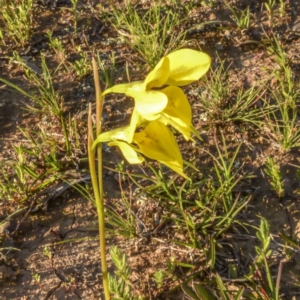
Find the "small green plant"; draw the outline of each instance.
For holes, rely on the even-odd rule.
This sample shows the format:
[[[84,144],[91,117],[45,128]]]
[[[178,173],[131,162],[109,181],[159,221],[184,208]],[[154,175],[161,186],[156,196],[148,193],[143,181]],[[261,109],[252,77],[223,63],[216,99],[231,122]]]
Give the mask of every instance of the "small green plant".
[[[274,56],[275,60],[279,67],[279,69],[275,70],[273,73],[279,84],[281,88],[273,92],[273,96],[279,99],[278,103],[280,102],[295,110],[297,107],[296,103],[300,96],[300,92],[296,83],[293,79],[293,73],[291,67],[290,61],[288,57],[286,52],[281,44],[275,36],[271,38],[267,37],[271,45],[267,48],[268,54]]]
[[[151,171],[151,175],[138,175],[136,178],[150,180],[154,183],[146,188],[137,182],[134,174],[129,175],[132,181],[148,196],[166,207],[166,210],[177,217],[167,216],[163,217],[167,220],[174,222],[176,227],[181,229],[184,238],[181,240],[171,240],[176,244],[186,247],[197,249],[201,249],[207,257],[208,264],[208,268],[214,268],[216,258],[217,238],[223,234],[231,227],[235,225],[244,226],[236,218],[237,215],[247,204],[252,197],[244,198],[234,192],[237,187],[244,179],[251,178],[251,175],[241,175],[240,171],[243,165],[237,166],[237,155],[239,151],[239,146],[233,154],[226,151],[226,145],[224,142],[224,152],[219,149],[219,158],[209,153],[208,154],[212,157],[215,167],[210,173],[198,180],[194,179],[200,171],[190,171],[190,180],[186,179],[178,183],[176,178],[168,179],[163,174],[162,169],[156,170],[146,162]],[[204,248],[202,242],[204,238],[207,242]],[[188,167],[193,168],[192,164],[187,164]],[[214,143],[218,146],[218,142]],[[214,234],[210,234],[213,230]]]
[[[40,284],[41,280],[41,276],[37,273],[33,273],[32,276],[35,281],[39,284]]]
[[[259,226],[259,231],[256,232],[256,235],[261,245],[259,246],[261,247],[257,246],[255,248],[257,254],[256,263],[261,264],[265,263],[264,262],[265,258],[269,258],[271,256],[272,252],[269,248],[271,239],[270,234],[270,226],[266,220],[267,219],[261,218],[260,227]]]
[[[285,192],[284,189],[282,177],[282,173],[281,172],[278,164],[274,162],[274,160],[270,157],[268,157],[265,166],[265,173],[268,175],[272,189],[273,190],[277,193],[277,195],[281,198],[283,197]]]
[[[47,36],[49,40],[49,45],[54,51],[57,57],[60,62],[64,62],[66,59],[66,53],[61,41],[60,40],[58,37],[54,38],[53,36],[53,32],[50,30],[47,31]]]
[[[98,64],[100,68],[101,73],[100,74],[102,75],[101,78],[104,83],[105,83],[107,89],[113,86],[114,82],[115,63],[115,56],[114,51],[110,56],[108,60],[109,61],[104,62],[101,58],[99,52],[97,57],[98,59]]]
[[[280,98],[276,95],[274,95],[277,102],[273,110],[268,112],[265,119],[266,121],[265,125],[267,129],[267,135],[284,151],[288,151],[300,145],[300,129],[297,125],[297,119],[298,115],[296,109],[289,106],[287,102],[286,103],[282,103]]]
[[[285,151],[289,151],[291,149],[300,145],[300,130],[298,125],[297,127],[298,111],[298,104],[300,93],[297,83],[293,79],[293,75],[288,57],[284,49],[278,40],[275,36],[272,38],[268,38],[270,45],[268,48],[268,53],[274,57],[279,67],[278,69],[273,72],[278,85],[275,89],[271,91],[271,95],[275,103],[272,109],[266,112],[265,118],[268,135]],[[273,106],[269,103],[269,107]]]
[[[89,74],[91,70],[90,62],[88,61],[87,54],[85,51],[81,51],[81,48],[79,47],[78,46],[77,51],[78,53],[79,51],[80,59],[76,60],[72,65],[78,78],[82,79],[83,78]]]
[[[32,100],[34,104],[33,105],[25,104],[28,109],[33,112],[37,112],[42,114],[49,115],[55,119],[60,125],[62,129],[65,141],[65,147],[67,155],[70,156],[71,154],[71,148],[69,138],[69,134],[64,116],[64,102],[62,96],[61,98],[55,89],[52,78],[54,74],[51,74],[46,62],[45,58],[42,54],[41,58],[42,72],[41,76],[34,70],[19,56],[17,52],[14,52],[14,56],[11,61],[18,63],[24,72],[26,77],[28,81],[37,87],[39,95],[37,96],[28,93],[19,87],[8,81],[4,79],[0,78],[0,80],[20,93]]]
[[[125,6],[122,10],[118,10],[116,6],[110,1],[109,1],[113,10],[113,15],[111,21],[122,39],[132,48],[138,52],[151,68],[155,66],[161,57],[164,56],[173,50],[179,49],[185,45],[184,38],[186,33],[182,29],[178,29],[180,25],[183,21],[178,11],[165,10],[160,3],[155,4],[146,11],[138,11],[130,1],[127,1]]]
[[[264,3],[266,7],[268,7],[272,9],[275,7],[276,1],[277,0],[266,0],[268,1]]]
[[[0,2],[0,15],[2,18],[5,27],[0,30],[5,34],[2,38],[6,39],[13,40],[15,44],[23,46],[27,44],[31,37],[33,29],[34,12],[33,5],[34,0],[20,0],[18,1],[10,0]]]
[[[274,12],[279,11],[279,15],[281,19],[284,16],[286,8],[286,3],[288,3],[284,0],[279,0],[279,7],[277,10],[276,7],[275,7],[278,2],[275,1],[277,0],[268,0],[268,1],[264,3],[264,5],[268,12],[269,24],[269,25],[271,28],[273,24]]]
[[[264,5],[268,12],[269,24],[270,28],[272,26],[274,11],[274,5],[275,7],[276,0],[268,0],[268,1],[264,3]]]
[[[77,29],[78,13],[78,9],[77,11],[78,5],[78,0],[71,0],[72,5],[72,9],[71,9],[73,16],[74,22],[74,26],[76,32]]]
[[[232,13],[237,25],[238,29],[238,30],[247,29],[249,28],[250,22],[250,11],[249,6],[244,10],[239,12],[236,10],[225,1],[225,4],[231,12]]]
[[[43,254],[47,257],[49,258],[47,259],[52,259],[53,255],[53,253],[49,247],[44,247],[43,252]]]
[[[110,291],[114,298],[112,299],[117,299],[132,300],[136,299],[132,294],[131,290],[130,273],[130,268],[127,262],[125,255],[120,252],[119,248],[112,246],[110,250],[110,255],[117,269],[115,272],[115,276],[109,276],[109,287]]]
[[[276,283],[274,282],[269,265],[268,260],[270,259],[272,252],[270,248],[270,243],[271,239],[270,234],[270,227],[267,221],[263,218],[261,218],[260,227],[256,234],[257,237],[260,242],[260,246],[255,246],[256,253],[257,255],[253,266],[250,267],[250,274],[245,277],[256,287],[259,298],[257,299],[270,299],[279,300],[279,292],[281,275],[282,269],[282,264],[280,268],[279,267]],[[265,270],[261,271],[262,267]]]
[[[158,270],[160,271],[156,271],[153,275],[153,278],[156,283],[158,289],[159,289],[163,286],[165,278],[167,277],[167,273],[165,271],[161,270]]]
[[[107,223],[113,227],[111,231],[113,235],[118,234],[125,237],[130,238],[137,236],[136,229],[136,219],[134,214],[131,208],[130,202],[127,198],[123,190],[121,176],[124,177],[126,176],[124,171],[119,169],[114,171],[118,172],[120,177],[119,184],[121,190],[122,202],[123,203],[122,208],[115,209],[112,205],[107,205],[107,213],[106,211],[107,219]],[[108,228],[108,233],[110,230]]]
[[[283,17],[285,13],[286,7],[287,2],[284,0],[279,0],[280,4],[279,9],[279,13],[280,17]]]
[[[35,144],[28,145],[27,147],[22,145],[14,147],[15,152],[13,153],[14,157],[9,160],[4,160],[1,162],[0,183],[1,190],[0,191],[0,196],[9,200],[19,202],[17,203],[22,203],[29,199],[32,195],[37,193],[51,184],[60,177],[60,165],[56,157],[56,152],[54,147],[52,154],[47,147],[42,141],[40,145],[33,139]],[[40,168],[47,169],[41,172]]]
[[[251,197],[247,199],[240,199],[239,196],[235,197],[233,192],[234,188],[238,185],[240,181],[244,179],[251,178],[251,174],[241,176],[240,171],[243,165],[237,164],[236,159],[241,146],[241,144],[237,147],[234,153],[229,154],[223,133],[222,134],[223,149],[223,153],[219,147],[216,138],[215,141],[219,157],[217,158],[210,154],[213,158],[215,173],[217,177],[217,184],[218,188],[213,190],[211,196],[222,201],[224,213],[224,216],[216,219],[220,219],[214,226],[218,230],[215,236],[218,236],[228,228],[229,228],[238,212],[244,207],[246,206]]]
[[[263,124],[263,110],[256,105],[265,92],[265,83],[261,83],[253,86],[247,90],[241,88],[236,91],[232,91],[227,79],[228,68],[224,69],[224,60],[217,69],[212,72],[209,77],[204,78],[204,85],[205,87],[200,96],[202,106],[205,112],[205,119],[211,124],[224,124],[233,122],[237,124],[252,125],[259,127]]]

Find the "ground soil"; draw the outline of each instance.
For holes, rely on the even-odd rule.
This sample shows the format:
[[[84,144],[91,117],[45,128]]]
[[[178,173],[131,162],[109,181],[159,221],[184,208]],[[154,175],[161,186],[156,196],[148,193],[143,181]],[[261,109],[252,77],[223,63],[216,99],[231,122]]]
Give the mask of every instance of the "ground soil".
[[[33,212],[24,218],[27,210],[1,227],[2,247],[10,250],[4,250],[0,263],[0,283],[1,299],[101,299],[102,292],[99,259],[99,244],[97,238],[97,218],[94,206],[77,192],[68,187],[65,192],[51,199],[46,210]],[[240,132],[237,126],[230,124],[223,127],[227,142],[233,151],[243,142],[238,160],[245,163],[244,170],[256,175],[248,183],[241,187],[243,192],[251,194],[253,198],[240,218],[259,225],[257,215],[265,217],[270,223],[273,236],[271,247],[275,250],[273,268],[277,270],[279,263],[283,261],[282,290],[286,299],[300,299],[300,289],[289,282],[299,280],[300,264],[300,255],[296,253],[290,261],[285,261],[283,253],[277,253],[279,232],[291,236],[300,242],[300,196],[295,192],[299,187],[299,179],[296,175],[297,169],[291,165],[300,165],[299,148],[285,154],[268,137],[268,133],[264,136],[252,129],[247,132]],[[206,25],[203,30],[191,31],[187,36],[189,47],[195,48],[199,46],[213,57],[213,67],[218,66],[220,57],[229,68],[228,79],[233,90],[236,86],[250,87],[259,80],[264,80],[276,65],[273,57],[268,55],[263,44],[264,32],[279,35],[290,61],[296,82],[300,77],[300,9],[298,1],[289,0],[285,16],[275,18],[271,28],[266,13],[261,11],[262,1],[235,1],[240,9],[250,6],[253,25],[248,30],[238,31],[223,1],[213,8],[200,5],[192,11],[187,27],[206,21],[221,21],[221,25]],[[89,52],[96,48],[105,59],[114,51],[116,58],[115,82],[126,82],[125,66],[128,65],[133,79],[140,79],[145,75],[133,62],[143,63],[137,53],[119,41],[115,30],[90,9],[96,7],[96,1],[79,1],[80,16],[78,26],[82,30],[76,35],[69,34],[73,25],[70,11],[71,2],[66,0],[52,1],[37,1],[36,6],[38,13],[32,41],[25,47],[17,47],[9,43],[0,49],[0,77],[9,80],[28,91],[32,89],[16,64],[10,63],[8,57],[16,50],[37,68],[40,64],[39,51],[45,52],[50,65],[57,66],[57,61],[45,38],[46,31],[50,29],[62,40],[71,58],[77,59],[74,44]],[[138,237],[128,240],[111,233],[108,239],[108,245],[118,245],[126,254],[131,267],[135,293],[141,291],[151,299],[186,299],[182,292],[158,291],[151,278],[155,271],[165,266],[166,258],[170,257],[191,264],[202,257],[201,251],[178,246],[169,241],[173,238],[171,229],[147,238]],[[36,124],[42,122],[40,117],[23,109],[27,99],[0,82],[0,159],[5,160],[14,155],[12,147],[26,141],[17,127],[36,128]],[[65,100],[66,112],[78,117],[82,140],[86,140],[86,105],[94,101],[93,77],[91,73],[79,80],[69,75],[60,74],[55,82],[56,88]],[[192,151],[201,161],[198,166],[205,170],[213,166],[202,147],[216,153],[213,126],[199,117],[203,111],[191,94],[195,126],[203,133],[204,141],[201,147],[187,148],[185,153]],[[285,195],[281,199],[272,191],[262,171],[263,165],[270,154],[279,161],[284,175]],[[132,101],[110,95],[104,112],[113,122],[132,110]],[[121,201],[120,178],[110,171],[105,170],[106,205]],[[223,243],[236,243],[242,257],[246,258],[253,254],[249,249],[255,245],[254,237],[233,239],[229,234],[224,236]],[[133,204],[133,209],[144,214],[141,218],[145,220],[164,208],[148,199],[144,204]],[[18,207],[1,198],[0,207],[1,220]],[[119,154],[105,153],[105,166],[114,167],[120,158]],[[132,192],[133,186],[125,180],[122,187]],[[83,148],[79,157],[83,159],[86,155]],[[220,260],[219,271],[226,270]],[[148,1],[143,1],[140,5],[149,6]],[[108,254],[109,269],[113,267]],[[178,267],[178,276],[184,272]],[[253,39],[260,43],[252,43]],[[216,124],[218,128],[224,124]],[[40,281],[34,276],[39,275]]]

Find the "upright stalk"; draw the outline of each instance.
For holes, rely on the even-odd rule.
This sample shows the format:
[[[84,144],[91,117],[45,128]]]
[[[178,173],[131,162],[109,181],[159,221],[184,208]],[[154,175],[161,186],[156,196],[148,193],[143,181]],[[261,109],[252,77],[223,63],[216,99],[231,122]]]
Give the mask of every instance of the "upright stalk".
[[[95,161],[96,155],[92,148],[94,140],[93,128],[91,114],[91,105],[89,106],[88,127],[88,154],[89,164],[92,182],[96,205],[98,218],[99,230],[100,253],[101,259],[101,264],[103,283],[104,292],[106,300],[110,300],[110,294],[109,290],[108,277],[106,257],[105,224],[104,212],[103,193],[103,187],[102,164],[102,146],[100,142],[96,147],[97,158],[98,162],[97,167]],[[101,91],[97,67],[97,65],[94,57],[92,58],[93,66],[94,80],[96,92],[96,135],[98,136],[101,132],[102,127],[101,123],[103,100],[101,93]]]

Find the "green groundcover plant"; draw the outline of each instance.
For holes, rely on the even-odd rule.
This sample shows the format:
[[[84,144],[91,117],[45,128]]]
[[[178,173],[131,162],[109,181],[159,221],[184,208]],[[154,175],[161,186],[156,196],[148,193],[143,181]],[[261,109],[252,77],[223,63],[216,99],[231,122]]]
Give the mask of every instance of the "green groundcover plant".
[[[89,133],[88,146],[90,170],[97,207],[99,226],[101,261],[105,299],[110,299],[105,253],[105,239],[102,170],[102,162],[101,143],[108,142],[108,146],[115,146],[119,147],[124,156],[130,164],[139,164],[145,160],[144,156],[161,163],[173,170],[185,178],[189,178],[183,171],[183,159],[178,145],[172,132],[167,126],[169,125],[182,134],[187,141],[192,140],[191,133],[199,137],[192,123],[192,114],[191,107],[186,96],[180,87],[185,86],[200,79],[209,69],[211,62],[211,58],[203,52],[189,49],[182,49],[171,53],[161,59],[155,67],[147,76],[144,81],[137,81],[125,84],[118,84],[101,93],[94,60],[94,73],[96,88],[96,116],[96,140],[93,135],[91,117],[91,110],[89,116]],[[103,97],[110,93],[123,93],[134,99],[135,104],[129,126],[101,133],[101,120],[103,101]],[[95,162],[95,153],[97,153],[98,162],[97,173]]]

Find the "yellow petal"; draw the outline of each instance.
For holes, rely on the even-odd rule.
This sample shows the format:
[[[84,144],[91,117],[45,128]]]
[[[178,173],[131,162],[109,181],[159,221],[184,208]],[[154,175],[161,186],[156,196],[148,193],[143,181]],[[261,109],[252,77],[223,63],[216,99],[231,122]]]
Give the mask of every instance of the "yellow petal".
[[[157,121],[152,121],[147,125],[143,131],[134,134],[134,138],[133,141],[138,145],[139,149],[138,151],[142,153],[146,156],[154,160],[156,160],[164,164],[179,174],[186,178],[187,178],[183,171],[183,162],[180,150],[174,136],[170,130],[163,124]]]
[[[140,151],[147,156],[152,159],[160,161],[167,161],[169,160],[182,161],[181,152],[180,154],[179,148],[175,139],[172,133],[166,126],[161,123],[156,121],[152,121],[147,125],[143,131],[134,134],[133,141],[138,144]]]
[[[132,90],[137,90],[135,91],[143,90],[143,81],[137,81],[133,82],[125,84],[119,84],[115,85],[110,88],[106,90],[102,93],[103,96],[110,93],[123,93],[127,94],[127,91]]]
[[[114,141],[107,144],[110,146],[115,146],[119,147],[122,153],[126,159],[130,164],[138,164],[143,162],[144,160],[144,158],[143,157],[138,155],[134,148],[127,144],[128,143],[118,141]]]
[[[182,49],[171,53],[167,56],[170,61],[170,73],[169,78],[167,82],[168,85],[172,85],[183,86],[195,81],[201,78],[208,70],[210,66],[211,62],[211,58],[206,54],[202,52],[194,50],[188,49]]]
[[[154,87],[160,87],[164,85],[168,79],[169,77],[169,60],[167,57],[163,57],[155,67],[147,76],[144,82],[144,90],[149,90]]]
[[[173,127],[175,129],[182,134],[187,141],[192,139],[191,136],[191,132],[190,127],[188,127],[184,124],[182,124],[178,122],[175,121],[177,120],[167,117],[166,115],[162,114],[157,120],[165,125],[169,125]]]
[[[133,137],[137,127],[141,126],[144,122],[145,124],[145,119],[137,112],[136,108],[134,108],[132,113],[131,118],[128,134],[128,143],[132,143]]]
[[[98,143],[107,142],[114,140],[119,140],[128,141],[128,138],[130,130],[130,126],[125,126],[127,127],[124,127],[116,129],[102,133],[97,137],[92,146],[92,149],[96,148],[95,147]]]
[[[166,107],[162,113],[162,119],[161,121],[165,124],[169,124],[184,135],[185,139],[189,141],[190,135],[190,130],[192,115],[191,107],[186,96],[183,91],[179,87],[175,86],[168,86],[160,91],[165,94],[168,98],[168,103]]]
[[[158,118],[159,116],[158,114],[162,112],[165,108],[167,106],[168,100],[167,96],[159,91],[148,91],[142,92],[132,91],[128,91],[127,95],[134,98],[135,102],[135,108],[138,113],[143,117],[148,120],[154,120]]]
[[[180,167],[178,164],[171,162],[161,162],[171,169],[183,177],[189,180],[192,180],[183,172],[183,168],[180,164]]]

